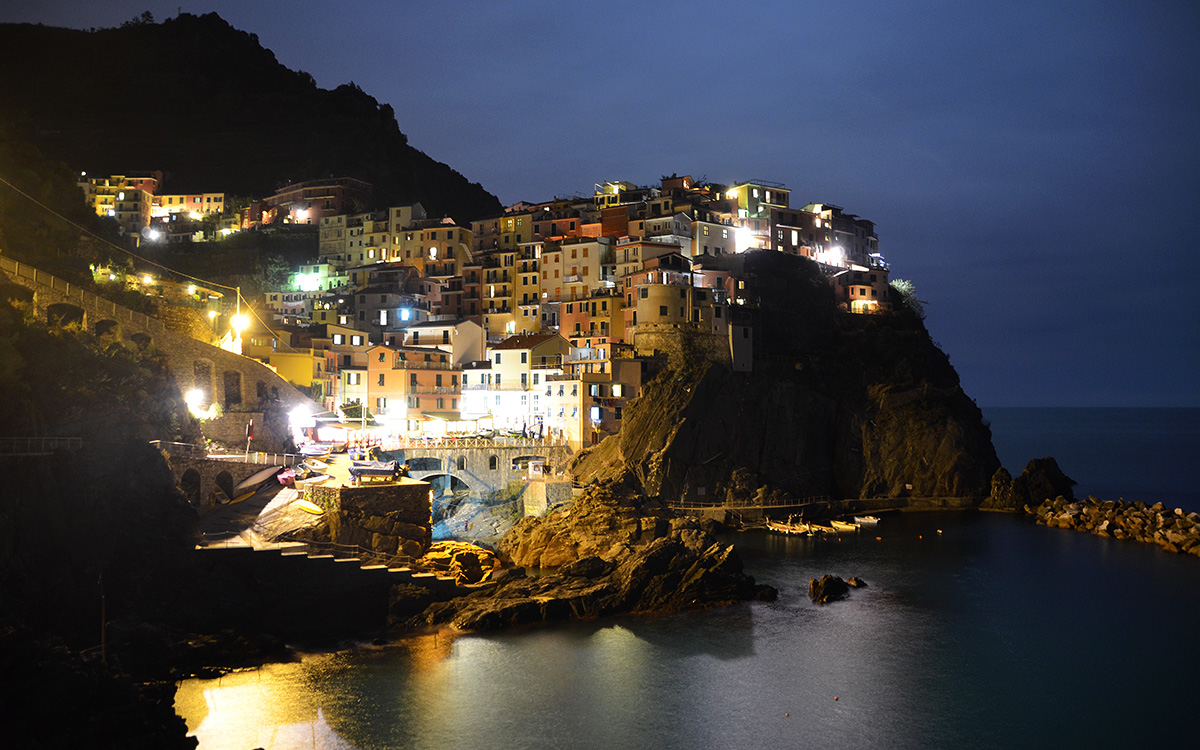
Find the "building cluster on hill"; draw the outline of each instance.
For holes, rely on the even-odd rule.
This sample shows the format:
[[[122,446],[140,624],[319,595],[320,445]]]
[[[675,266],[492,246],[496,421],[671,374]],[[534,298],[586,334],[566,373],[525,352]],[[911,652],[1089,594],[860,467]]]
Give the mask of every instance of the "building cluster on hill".
[[[831,204],[810,203],[796,209],[786,186],[761,180],[716,186],[673,174],[651,188],[620,181],[596,183],[594,195],[512,205],[499,215],[464,224],[428,217],[421,203],[353,213],[352,208],[369,204],[372,186],[352,177],[292,184],[240,214],[239,227],[259,222],[315,225],[319,236],[318,256],[297,268],[286,288],[269,291],[262,302],[272,315],[272,327],[246,330],[239,343],[244,354],[267,362],[291,382],[308,388],[331,412],[353,404],[365,405],[382,432],[403,437],[459,430],[499,429],[560,438],[580,448],[619,430],[625,404],[638,394],[652,358],[676,346],[682,336],[738,371],[753,368],[755,279],[743,270],[747,250],[768,250],[811,259],[828,280],[842,309],[855,314],[890,310],[888,267],[879,251],[874,224]]]

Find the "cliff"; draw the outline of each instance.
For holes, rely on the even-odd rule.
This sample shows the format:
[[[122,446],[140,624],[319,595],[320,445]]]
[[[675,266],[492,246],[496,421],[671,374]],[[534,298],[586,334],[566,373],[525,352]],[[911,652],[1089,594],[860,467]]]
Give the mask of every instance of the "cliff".
[[[166,192],[222,191],[235,196],[267,196],[282,184],[334,175],[357,177],[373,184],[375,201],[382,207],[421,200],[430,216],[467,221],[501,211],[499,201],[476,183],[409,145],[391,106],[379,102],[351,83],[329,90],[318,88],[309,74],[287,69],[249,33],[237,30],[214,13],[199,16],[183,13],[160,23],[130,23],[117,28],[84,31],[27,24],[0,24],[0,67],[21,73],[0,79],[0,120],[12,128],[12,137],[38,146],[48,157],[100,175],[157,169],[166,172]],[[93,72],[102,66],[102,85]]]
[[[643,493],[667,499],[747,501],[755,497],[800,499],[827,494],[836,500],[894,498],[911,507],[975,505],[989,494],[991,477],[999,465],[982,412],[964,392],[948,359],[930,338],[918,315],[901,305],[897,312],[866,316],[836,313],[831,297],[812,284],[811,262],[773,253],[771,258],[747,259],[747,264],[763,263],[779,291],[763,293],[757,314],[767,327],[779,329],[781,318],[789,324],[757,352],[754,373],[735,373],[721,365],[676,357],[627,408],[621,432],[581,456],[572,468],[578,479],[585,481],[631,477]]]

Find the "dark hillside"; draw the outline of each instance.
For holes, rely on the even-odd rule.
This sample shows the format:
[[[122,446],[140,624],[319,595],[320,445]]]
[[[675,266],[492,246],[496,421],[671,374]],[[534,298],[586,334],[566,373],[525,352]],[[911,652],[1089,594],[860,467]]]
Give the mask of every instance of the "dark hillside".
[[[167,176],[163,189],[169,192],[222,191],[232,195],[265,196],[285,183],[329,176],[352,176],[372,182],[379,207],[420,200],[431,216],[450,215],[463,222],[501,210],[498,200],[478,185],[409,145],[390,105],[380,103],[352,83],[331,90],[319,89],[309,74],[287,69],[252,34],[235,29],[213,12],[202,16],[183,14],[159,23],[134,23],[117,28],[86,31],[21,24],[0,25],[0,65],[8,74],[0,78],[0,121],[13,124],[20,139],[38,145],[47,156],[78,169],[107,174],[160,168]]]

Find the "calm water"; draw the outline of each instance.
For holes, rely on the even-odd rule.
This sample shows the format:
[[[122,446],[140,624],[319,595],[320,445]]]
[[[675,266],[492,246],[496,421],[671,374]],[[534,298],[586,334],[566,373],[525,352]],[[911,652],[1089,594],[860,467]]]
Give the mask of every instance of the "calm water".
[[[1094,495],[1102,499],[1140,500],[1200,511],[1200,413],[1200,409],[1108,408],[1104,409],[1060,408],[986,408],[983,413],[992,423],[993,441],[1002,463],[1016,477],[1031,458],[1053,455],[1065,473],[1077,482],[1076,496]]]
[[[1200,696],[1194,665],[1194,624],[1200,620],[1200,559],[1169,555],[1149,546],[1029,525],[1009,516],[992,514],[918,514],[886,518],[876,531],[822,542],[751,533],[735,536],[751,573],[780,590],[779,602],[661,618],[629,618],[480,637],[421,637],[393,646],[308,656],[302,662],[182,684],[175,703],[203,748],[450,748],[969,747],[1150,747],[1193,743],[1192,712]],[[847,601],[817,608],[805,596],[808,579],[828,572],[869,581]]]

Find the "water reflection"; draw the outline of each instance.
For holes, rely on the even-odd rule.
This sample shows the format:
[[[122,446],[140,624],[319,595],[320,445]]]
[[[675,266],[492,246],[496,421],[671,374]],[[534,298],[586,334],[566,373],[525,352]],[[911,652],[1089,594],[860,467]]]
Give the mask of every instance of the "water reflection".
[[[779,601],[677,616],[609,620],[487,636],[429,636],[386,647],[307,657],[299,663],[183,684],[176,703],[203,748],[241,748],[646,747],[969,747],[1175,744],[1186,735],[1186,723],[1159,721],[1124,727],[1109,716],[1186,715],[1193,695],[1185,668],[1144,649],[1116,646],[1122,635],[1147,630],[1160,643],[1188,643],[1193,622],[1200,617],[1200,564],[1138,545],[1025,524],[1004,516],[890,518],[876,533],[822,544],[749,533],[738,539],[750,573],[781,590]],[[819,608],[807,599],[807,581],[825,573],[862,576],[870,584],[843,602]]]

